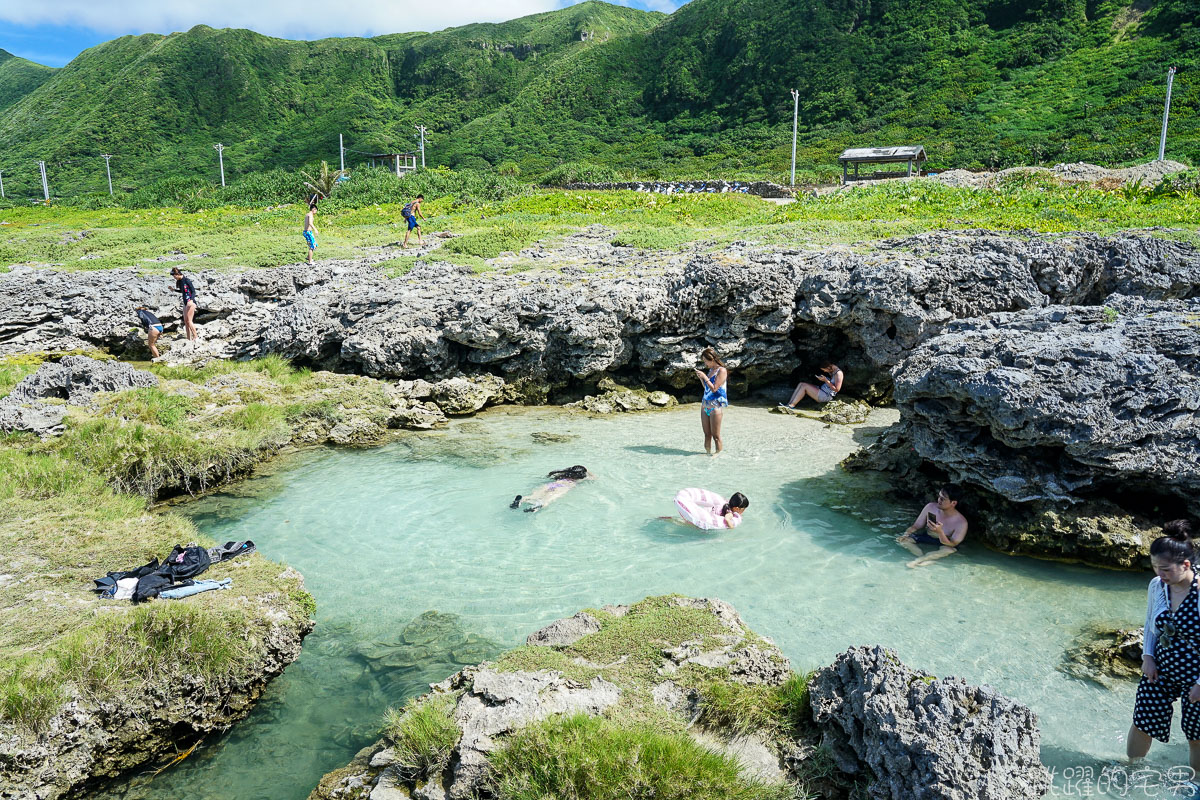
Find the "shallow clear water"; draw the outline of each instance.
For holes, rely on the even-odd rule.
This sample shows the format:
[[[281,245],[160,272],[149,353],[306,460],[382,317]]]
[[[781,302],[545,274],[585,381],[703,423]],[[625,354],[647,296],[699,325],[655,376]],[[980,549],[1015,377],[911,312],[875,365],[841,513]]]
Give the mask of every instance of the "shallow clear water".
[[[1121,755],[1132,708],[1133,684],[1111,690],[1070,678],[1055,668],[1082,625],[1098,620],[1137,624],[1144,613],[1146,576],[1007,557],[974,546],[928,569],[910,570],[893,537],[915,516],[917,508],[845,511],[848,504],[869,502],[860,478],[844,476],[835,466],[866,433],[734,406],[726,414],[727,452],[716,459],[702,455],[696,406],[679,411],[596,419],[555,410],[497,410],[436,433],[408,435],[396,443],[370,450],[317,450],[284,460],[266,475],[184,509],[215,540],[252,538],[266,556],[297,566],[318,603],[318,625],[298,661],[270,686],[262,703],[226,737],[207,740],[186,760],[153,779],[136,778],[112,796],[297,800],[374,738],[384,707],[401,703],[457,668],[522,642],[528,632],[579,609],[671,592],[721,598],[734,604],[751,627],[776,641],[799,669],[818,667],[852,644],[878,643],[894,648],[911,666],[991,685],[1034,708],[1042,721],[1044,761],[1058,767],[1093,766]],[[746,494],[752,502],[742,526],[711,535],[654,518],[674,512],[671,496],[685,485]],[[537,515],[510,511],[506,504],[540,484],[547,470],[582,463],[598,475]],[[1181,741],[1155,747],[1157,764],[1186,758],[1185,745]]]

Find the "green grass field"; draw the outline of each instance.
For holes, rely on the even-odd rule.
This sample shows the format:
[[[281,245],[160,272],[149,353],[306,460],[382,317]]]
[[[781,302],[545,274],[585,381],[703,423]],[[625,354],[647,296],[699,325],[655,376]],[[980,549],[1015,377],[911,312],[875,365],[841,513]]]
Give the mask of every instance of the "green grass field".
[[[783,206],[747,195],[660,195],[631,192],[579,192],[545,190],[494,202],[463,203],[460,199],[430,199],[422,228],[434,249],[426,258],[464,263],[484,272],[494,257],[540,242],[552,244],[562,236],[599,224],[614,231],[613,246],[670,251],[697,242],[716,247],[738,239],[773,247],[851,245],[933,230],[974,228],[1049,233],[1088,231],[1103,233],[1154,227],[1154,234],[1194,240],[1200,228],[1200,197],[1193,190],[1166,196],[1060,185],[1037,177],[1013,181],[998,189],[954,188],[930,181],[889,183],[810,197]],[[301,205],[258,208],[228,206],[188,213],[176,208],[141,210],[32,207],[0,210],[0,272],[17,265],[77,270],[124,268],[161,272],[176,264],[190,270],[268,267],[304,261],[307,249],[301,236]],[[382,204],[322,213],[318,218],[320,259],[374,256],[389,274],[402,275],[416,260],[398,247],[405,233],[399,204]],[[455,234],[455,238],[429,237],[440,230]]]

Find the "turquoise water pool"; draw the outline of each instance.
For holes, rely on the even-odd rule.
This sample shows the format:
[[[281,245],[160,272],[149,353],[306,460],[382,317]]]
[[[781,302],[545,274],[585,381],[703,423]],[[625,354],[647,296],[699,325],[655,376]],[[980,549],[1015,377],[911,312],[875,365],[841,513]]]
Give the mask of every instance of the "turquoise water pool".
[[[919,571],[904,567],[911,557],[893,542],[919,509],[865,506],[862,479],[841,474],[835,467],[872,430],[895,418],[882,411],[858,432],[736,406],[726,414],[727,452],[714,459],[703,454],[696,406],[677,411],[596,419],[559,410],[499,409],[435,433],[413,434],[374,450],[315,450],[277,462],[268,474],[182,508],[215,540],[252,538],[266,555],[299,568],[318,603],[318,625],[299,660],[271,685],[260,705],[225,737],[206,740],[189,758],[154,778],[139,776],[104,797],[269,800],[304,799],[323,774],[347,763],[357,750],[374,740],[382,713],[463,665],[519,643],[534,629],[579,609],[671,592],[730,600],[755,630],[774,639],[800,670],[823,665],[851,644],[878,643],[892,647],[912,666],[991,685],[1032,707],[1041,716],[1044,761],[1060,769],[1098,766],[1123,754],[1134,685],[1111,690],[1069,677],[1056,668],[1081,627],[1090,622],[1140,622],[1148,577],[1004,556],[976,547]],[[673,512],[672,495],[686,485],[747,494],[751,504],[741,528],[711,535],[655,518]],[[598,475],[537,515],[510,511],[507,503],[538,485],[547,471],[579,463]],[[1186,759],[1186,744],[1156,745],[1155,764]]]

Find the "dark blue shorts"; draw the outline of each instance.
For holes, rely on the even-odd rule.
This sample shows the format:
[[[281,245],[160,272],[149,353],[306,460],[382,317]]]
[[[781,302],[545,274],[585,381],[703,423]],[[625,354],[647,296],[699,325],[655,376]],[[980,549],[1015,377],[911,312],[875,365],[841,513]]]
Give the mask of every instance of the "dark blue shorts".
[[[419,226],[419,224],[416,215],[406,217],[408,225],[408,230],[411,231]]]
[[[919,532],[909,535],[918,544],[939,546],[943,545],[940,540],[923,532]]]

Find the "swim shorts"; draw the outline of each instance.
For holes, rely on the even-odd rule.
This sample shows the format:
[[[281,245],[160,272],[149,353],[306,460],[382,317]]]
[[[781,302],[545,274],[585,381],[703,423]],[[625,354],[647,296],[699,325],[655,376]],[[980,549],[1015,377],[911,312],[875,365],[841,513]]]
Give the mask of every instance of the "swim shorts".
[[[304,230],[303,234],[308,244],[310,250],[315,249],[317,246],[315,238],[312,231],[308,230]]]
[[[940,540],[922,532],[918,532],[910,535],[914,542],[919,544],[941,546],[942,544]]]
[[[419,226],[417,218],[414,214],[406,218],[408,225],[408,230],[411,231]]]

